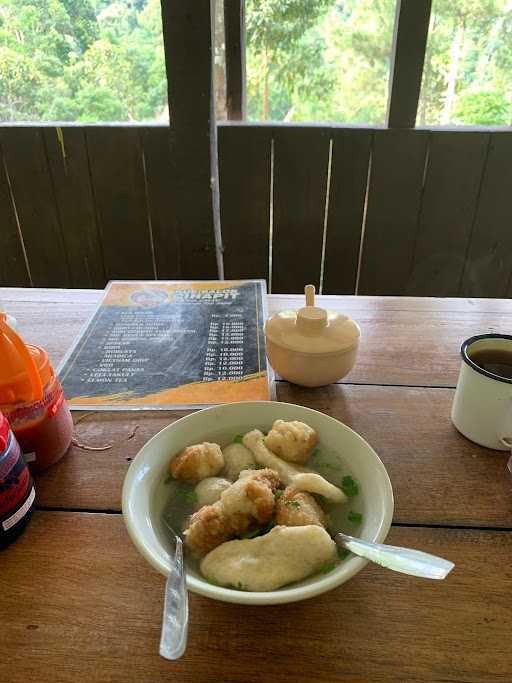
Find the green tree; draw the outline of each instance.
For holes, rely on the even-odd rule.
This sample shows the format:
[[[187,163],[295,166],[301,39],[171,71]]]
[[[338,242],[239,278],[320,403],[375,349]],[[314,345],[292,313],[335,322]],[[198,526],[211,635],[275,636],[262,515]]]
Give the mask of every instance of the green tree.
[[[333,0],[317,0],[313,3],[307,0],[247,0],[246,24],[247,40],[249,46],[249,64],[252,77],[249,84],[251,92],[250,108],[256,97],[260,100],[261,108],[260,117],[264,120],[268,119],[271,112],[270,92],[272,85],[277,86],[275,93],[279,92],[279,99],[287,101],[287,105],[293,101],[293,95],[315,97],[319,85],[325,87],[326,79],[321,69],[321,37],[318,33],[310,34]]]

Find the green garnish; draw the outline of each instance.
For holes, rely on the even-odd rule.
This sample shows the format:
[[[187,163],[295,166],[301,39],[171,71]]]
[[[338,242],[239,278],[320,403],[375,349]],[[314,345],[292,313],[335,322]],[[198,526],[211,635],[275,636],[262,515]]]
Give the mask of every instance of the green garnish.
[[[345,476],[342,480],[342,489],[347,497],[353,497],[358,495],[359,491],[359,487],[357,482],[350,476]]]
[[[320,575],[321,574],[326,574],[332,571],[336,568],[337,564],[338,563],[329,563],[325,565],[319,570]]]
[[[359,523],[363,520],[363,516],[361,513],[353,511],[349,511],[348,515],[348,519],[350,522]]]
[[[240,535],[239,534],[239,538],[245,540],[254,538],[265,535],[267,533],[276,525],[272,520],[268,524],[263,527],[259,527],[253,530],[248,531]]]
[[[274,493],[275,499],[277,500],[281,498],[284,492],[282,489],[277,489]]]
[[[343,560],[347,558],[350,554],[350,551],[347,549],[338,547],[337,550],[339,560]]]
[[[177,489],[176,495],[183,499],[187,504],[193,504],[197,502],[197,493],[193,490]]]
[[[243,444],[243,435],[237,434],[233,439],[233,443]]]
[[[294,500],[290,500],[285,503],[286,506],[296,509],[300,509],[301,505],[299,501]]]
[[[254,467],[254,469],[258,470],[265,469],[265,466],[259,463],[256,463]]]
[[[262,529],[258,528],[244,533],[240,535],[240,538],[244,540],[249,539],[251,539],[261,535]]]

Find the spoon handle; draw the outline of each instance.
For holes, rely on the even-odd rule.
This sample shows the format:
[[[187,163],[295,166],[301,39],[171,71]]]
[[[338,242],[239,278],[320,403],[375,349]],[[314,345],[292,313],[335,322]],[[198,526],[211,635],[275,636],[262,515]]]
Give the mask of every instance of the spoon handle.
[[[182,656],[186,648],[188,628],[188,597],[186,588],[182,542],[181,538],[177,537],[174,561],[171,565],[171,571],[166,580],[162,628],[159,655],[169,660],[175,660]]]
[[[340,546],[379,565],[398,572],[419,577],[439,580],[445,578],[454,567],[454,563],[439,557],[420,551],[388,545],[372,543],[340,533],[334,536],[335,542]]]

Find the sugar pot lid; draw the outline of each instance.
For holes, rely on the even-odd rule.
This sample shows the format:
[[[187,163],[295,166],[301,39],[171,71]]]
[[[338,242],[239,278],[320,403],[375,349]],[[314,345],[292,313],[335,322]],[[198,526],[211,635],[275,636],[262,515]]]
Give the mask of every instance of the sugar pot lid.
[[[265,324],[265,333],[267,340],[285,349],[296,352],[316,354],[337,353],[347,351],[357,345],[361,333],[358,324],[349,317],[334,311],[315,306],[315,287],[308,284],[305,288],[306,305],[298,310],[283,310],[271,316]]]

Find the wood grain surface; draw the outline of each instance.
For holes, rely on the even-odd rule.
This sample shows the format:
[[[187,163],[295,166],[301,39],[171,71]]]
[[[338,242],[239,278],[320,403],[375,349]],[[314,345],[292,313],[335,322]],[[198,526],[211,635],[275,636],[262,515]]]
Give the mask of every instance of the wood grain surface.
[[[321,266],[330,143],[329,129],[285,128],[276,127],[273,132],[274,142],[273,238],[272,245],[272,291],[277,293],[302,291],[305,284],[312,283],[319,288]]]
[[[359,292],[363,294],[402,294],[406,292],[411,266],[413,261],[418,219],[420,209],[424,171],[428,145],[428,134],[423,130],[376,130],[374,137],[366,218],[359,286]]]
[[[36,479],[39,508],[22,538],[0,554],[0,616],[4,627],[0,645],[2,679],[9,683],[43,682],[62,683],[156,683],[170,679],[194,683],[276,683],[414,681],[485,683],[509,682],[512,678],[510,592],[512,588],[512,483],[505,476],[506,454],[483,450],[457,434],[448,417],[454,389],[431,386],[378,386],[379,379],[392,384],[401,379],[426,384],[443,377],[445,383],[455,381],[458,363],[456,338],[475,326],[511,326],[512,303],[506,300],[325,297],[321,303],[345,311],[360,321],[366,338],[354,376],[360,381],[371,377],[377,382],[336,384],[315,391],[277,382],[277,399],[315,408],[350,425],[374,446],[388,470],[395,493],[395,521],[387,541],[437,554],[455,561],[456,568],[444,583],[422,581],[369,566],[339,589],[304,603],[264,608],[229,605],[190,595],[190,645],[183,659],[170,664],[157,656],[164,580],[139,556],[129,540],[119,511],[122,481],[130,462],[149,437],[188,411],[75,414],[77,440],[94,446],[114,444],[108,451],[88,451],[73,447],[67,457]],[[47,348],[57,363],[99,300],[99,291],[2,289],[0,306],[16,316],[23,336]],[[269,296],[270,311],[301,305],[298,296]]]
[[[512,528],[512,507],[511,484],[506,475],[507,454],[480,448],[460,435],[453,427],[449,418],[453,390],[339,385],[313,390],[294,387],[280,381],[277,386],[277,400],[307,406],[339,419],[363,436],[374,447],[386,466],[393,486],[395,498],[395,522],[411,524],[442,524]],[[37,477],[38,505],[49,508],[93,510],[120,510],[122,482],[130,463],[144,443],[161,429],[187,413],[166,411],[160,412],[93,413],[81,420],[76,427],[76,437],[80,442],[92,446],[114,445],[109,450],[96,452],[73,447],[66,457],[56,465]]]
[[[104,287],[106,280],[102,247],[97,221],[90,174],[88,153],[84,129],[68,127],[48,128],[42,130],[50,174],[52,179],[56,202],[58,206],[63,238],[68,259],[71,287]]]
[[[70,286],[71,282],[67,255],[63,237],[61,222],[55,196],[53,183],[48,164],[42,129],[34,126],[23,126],[12,130],[0,129],[0,142],[9,179],[25,250],[30,267],[32,284],[42,287]],[[3,224],[0,230],[1,238],[1,250],[8,247],[4,242]]]
[[[373,138],[373,132],[354,129],[350,130],[337,131],[332,134],[332,151],[331,172],[327,213],[323,290],[326,294],[353,294],[355,291],[368,177],[370,150]]]
[[[269,246],[272,132],[270,128],[261,128],[250,131],[242,127],[223,126],[218,129],[218,150],[220,193],[221,197],[220,210],[222,228],[224,268],[226,278],[269,278]]]
[[[358,321],[363,331],[358,359],[354,369],[341,383],[410,386],[455,387],[460,365],[459,349],[463,340],[476,334],[491,332],[509,332],[512,328],[512,301],[503,299],[442,299],[402,297],[326,296],[317,298],[317,304],[346,313]],[[0,289],[0,309],[5,309],[19,320],[20,330],[28,342],[46,346],[54,365],[58,363],[94,309],[102,293],[85,290],[19,290],[15,288]],[[271,295],[268,300],[270,313],[287,308],[297,308],[304,304],[299,296]],[[55,318],[58,314],[58,335],[55,334]]]
[[[457,566],[445,582],[435,583],[395,574],[369,565],[349,582],[332,592],[301,603],[264,608],[224,604],[191,594],[189,647],[183,659],[170,663],[157,656],[164,582],[136,552],[127,535],[120,515],[56,513],[36,513],[24,536],[5,553],[0,554],[0,606],[3,630],[0,646],[3,680],[13,683],[43,682],[66,683],[155,683],[169,680],[194,683],[286,683],[311,683],[397,681],[492,683],[512,680],[512,657],[509,640],[512,624],[510,608],[512,533],[415,528],[393,528],[388,540],[394,544],[416,547],[451,558]]]

